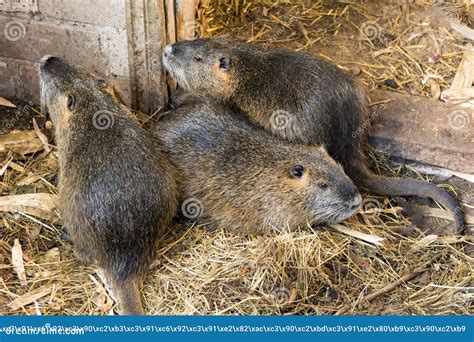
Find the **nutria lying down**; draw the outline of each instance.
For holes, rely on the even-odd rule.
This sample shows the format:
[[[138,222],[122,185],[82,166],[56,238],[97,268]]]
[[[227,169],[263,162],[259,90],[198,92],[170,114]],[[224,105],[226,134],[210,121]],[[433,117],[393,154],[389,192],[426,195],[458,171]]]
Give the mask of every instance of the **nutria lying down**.
[[[343,168],[330,157],[324,148],[289,143],[273,136],[242,118],[237,117],[219,102],[197,97],[187,97],[179,108],[163,116],[154,129],[157,137],[177,170],[179,187],[182,194],[182,211],[185,216],[244,234],[265,234],[273,231],[282,232],[309,225],[339,222],[351,216],[360,207],[361,197],[353,182],[345,175]]]
[[[143,130],[133,119],[130,112],[108,94],[102,91],[92,79],[58,58],[46,56],[40,62],[41,97],[43,112],[49,112],[53,125],[59,160],[59,198],[62,220],[74,244],[75,253],[80,260],[86,263],[93,263],[104,269],[115,290],[121,314],[144,314],[139,289],[142,278],[153,258],[157,238],[165,231],[176,211],[177,203],[176,186],[168,160],[157,148]]]
[[[199,40],[178,42],[165,48],[163,58],[165,67],[185,91],[196,94],[202,94],[216,98],[230,106],[237,108],[253,123],[262,127],[274,135],[292,142],[318,146],[324,145],[332,157],[343,165],[345,171],[357,186],[364,187],[373,192],[386,195],[411,195],[432,198],[438,202],[453,213],[456,227],[460,233],[464,227],[464,218],[461,208],[449,193],[433,184],[411,179],[379,176],[372,173],[367,167],[367,161],[361,150],[364,136],[360,134],[367,111],[364,94],[354,82],[335,66],[311,54],[286,50],[261,50],[249,44],[231,42],[220,39],[197,39]]]

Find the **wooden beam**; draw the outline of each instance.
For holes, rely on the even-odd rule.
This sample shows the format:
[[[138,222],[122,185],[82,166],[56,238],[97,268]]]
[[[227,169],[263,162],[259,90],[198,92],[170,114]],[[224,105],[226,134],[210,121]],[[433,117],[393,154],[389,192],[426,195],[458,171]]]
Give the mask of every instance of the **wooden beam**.
[[[199,3],[199,0],[175,0],[176,6],[177,33],[177,41],[195,39],[197,35],[199,35],[197,22],[196,20],[196,16]]]
[[[167,91],[166,82],[162,67],[162,51],[163,47],[166,43],[166,32],[165,9],[162,1],[130,0],[126,0],[127,29],[129,45],[129,63],[131,79],[132,107],[146,113],[152,112],[163,105],[167,99]]]
[[[463,58],[453,81],[449,90],[442,91],[441,98],[445,101],[462,104],[466,107],[474,108],[474,48],[471,44],[467,44]]]
[[[393,156],[437,166],[451,170],[474,175],[474,109],[433,100],[389,92],[376,91],[370,94],[371,103],[384,103],[378,106],[374,106],[370,119],[373,127],[369,135],[369,141],[378,151]]]

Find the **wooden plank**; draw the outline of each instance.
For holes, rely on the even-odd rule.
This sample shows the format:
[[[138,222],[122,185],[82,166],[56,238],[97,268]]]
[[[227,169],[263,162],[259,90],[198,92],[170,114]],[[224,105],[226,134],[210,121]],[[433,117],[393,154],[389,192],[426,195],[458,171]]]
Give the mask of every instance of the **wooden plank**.
[[[43,150],[43,145],[41,141],[38,137],[35,131],[13,131],[4,135],[0,135],[0,161],[4,160],[10,151],[14,155],[16,159],[23,159],[27,158],[30,154],[39,152]]]
[[[443,100],[454,103],[461,103],[465,106],[470,106],[474,109],[474,48],[471,44],[467,44],[466,49],[459,67],[454,79],[449,90],[442,91],[441,97]]]
[[[59,217],[56,211],[58,204],[56,195],[44,193],[37,193],[33,194],[25,194],[6,196],[0,196],[0,212],[18,212],[37,217],[52,222],[57,222]]]
[[[177,37],[178,41],[185,40],[195,39],[198,34],[197,29],[196,15],[199,2],[199,0],[176,0],[177,32]]]
[[[167,94],[166,79],[163,72],[161,56],[163,47],[166,42],[166,38],[165,11],[163,2],[157,1],[135,0],[126,0],[126,14],[128,41],[130,76],[131,80],[132,104],[132,108],[137,109],[145,113],[150,113],[154,111],[165,103],[167,99]]]
[[[175,12],[176,8],[175,0],[164,0],[164,7],[166,23],[165,22],[166,30],[166,44],[174,44],[177,40],[177,32],[176,34],[177,26],[177,20]],[[177,86],[177,81],[168,74],[166,74],[166,81],[168,89],[168,94],[172,93],[176,90]]]
[[[175,43],[177,38],[176,29],[175,3],[175,1],[173,0],[164,0],[165,17],[166,21],[166,30],[167,44],[171,44]]]
[[[457,89],[470,88],[473,86],[474,74],[474,50],[472,44],[468,44],[461,63],[456,74],[451,86],[451,90]]]
[[[433,100],[395,93],[378,91],[370,94],[371,102],[376,103],[386,102],[383,109],[376,108],[372,115],[373,128],[369,135],[369,142],[375,147],[377,151],[397,157],[442,167],[451,170],[474,175],[474,108],[460,106]]]

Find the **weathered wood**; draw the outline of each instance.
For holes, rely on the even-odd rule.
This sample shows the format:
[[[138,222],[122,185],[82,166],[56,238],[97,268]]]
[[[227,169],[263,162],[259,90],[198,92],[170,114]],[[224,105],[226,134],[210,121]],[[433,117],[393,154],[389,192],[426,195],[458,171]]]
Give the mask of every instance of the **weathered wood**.
[[[34,194],[24,194],[8,196],[0,196],[0,212],[19,212],[53,222],[57,221],[59,217],[56,211],[58,203],[57,202],[57,196],[51,194],[41,193]]]
[[[443,91],[441,95],[441,99],[454,103],[462,103],[466,107],[474,108],[474,48],[471,44],[467,44],[463,58],[453,81],[451,85],[450,89]]]
[[[175,43],[177,38],[176,29],[175,3],[175,1],[173,0],[164,0],[164,4],[166,23],[166,30],[167,44],[171,44]]]
[[[196,19],[197,8],[200,0],[175,0],[176,6],[177,35],[178,41],[182,40],[186,40],[193,39],[199,34]]]
[[[470,174],[474,174],[474,109],[450,104],[439,101],[418,98],[413,96],[386,92],[375,92],[370,95],[372,103],[378,103],[388,100],[384,105],[384,109],[376,108],[372,116],[373,127],[369,135],[369,142],[380,152],[394,156],[442,167],[447,169]]]
[[[39,152],[43,150],[43,144],[37,135],[35,131],[13,131],[9,133],[4,135],[0,135],[0,161],[4,159],[10,151],[16,159],[24,159],[28,155],[34,153]]]
[[[159,1],[133,0],[126,0],[126,12],[127,30],[129,45],[129,61],[132,97],[131,102],[131,107],[146,113],[152,112],[163,105],[167,101],[166,81],[163,72],[161,56],[163,47],[166,43],[165,24],[165,11],[163,2]]]

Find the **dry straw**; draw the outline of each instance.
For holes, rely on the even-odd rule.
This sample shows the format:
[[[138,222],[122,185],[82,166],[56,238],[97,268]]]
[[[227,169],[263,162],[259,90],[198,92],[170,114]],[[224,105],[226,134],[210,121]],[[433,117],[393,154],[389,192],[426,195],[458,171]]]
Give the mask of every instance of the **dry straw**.
[[[220,229],[209,231],[205,226],[175,227],[161,241],[157,258],[144,283],[143,292],[146,309],[151,314],[284,314],[447,314],[473,314],[473,260],[465,254],[467,244],[473,244],[472,238],[451,235],[441,236],[447,222],[434,217],[427,229],[415,228],[403,215],[397,201],[371,196],[370,206],[343,224],[345,228],[313,230],[309,228],[296,232],[270,236],[237,236]],[[199,10],[199,18],[205,35],[230,33],[237,38],[270,47],[287,47],[321,54],[362,79],[368,88],[391,88],[396,91],[436,98],[438,90],[447,88],[452,80],[463,52],[462,39],[441,22],[424,22],[423,13],[434,8],[426,1],[290,1],[277,3],[266,1],[219,1]],[[28,314],[105,315],[111,312],[114,304],[100,277],[93,268],[79,264],[74,257],[71,246],[60,239],[58,223],[18,214],[2,213],[0,224],[0,314]],[[21,161],[9,158],[1,164],[1,196],[33,191],[56,194],[57,160],[50,154]],[[20,244],[27,284],[22,285],[12,263],[11,249],[17,238]],[[374,159],[376,170],[391,175],[400,174],[420,178],[417,174],[390,165],[385,159]],[[463,15],[467,7],[458,2],[455,13],[463,23],[472,24]],[[368,39],[366,26],[371,24],[381,31]],[[436,211],[438,218],[444,213]]]

